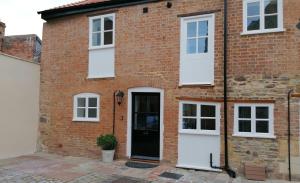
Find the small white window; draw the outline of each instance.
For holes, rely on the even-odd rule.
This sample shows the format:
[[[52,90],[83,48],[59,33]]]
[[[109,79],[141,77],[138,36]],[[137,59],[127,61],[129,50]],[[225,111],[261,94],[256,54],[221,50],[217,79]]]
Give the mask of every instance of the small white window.
[[[180,115],[179,126],[179,132],[182,133],[189,133],[208,134],[217,135],[219,134],[220,116],[220,105],[215,103],[205,103],[197,102],[181,101],[180,103],[180,107],[179,111],[180,111],[179,117]]]
[[[83,93],[74,96],[74,100],[73,117],[73,121],[83,121],[98,122],[100,118],[99,115],[99,101],[100,99],[99,95],[90,93]]]
[[[244,17],[243,24],[243,34],[249,34],[273,32],[284,31],[283,26],[283,5],[282,0],[244,0],[243,9],[244,14],[243,17]]]
[[[97,16],[94,17],[90,17],[90,26],[89,41],[90,49],[101,48],[113,47],[114,45],[115,16],[114,14],[109,14],[105,15]]]
[[[275,138],[274,135],[273,107],[274,108],[273,104],[235,104],[234,115],[234,136],[256,137],[267,138]]]

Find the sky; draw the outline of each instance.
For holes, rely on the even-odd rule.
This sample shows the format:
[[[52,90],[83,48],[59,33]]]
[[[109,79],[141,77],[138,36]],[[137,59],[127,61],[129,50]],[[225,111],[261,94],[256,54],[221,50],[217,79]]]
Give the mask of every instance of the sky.
[[[0,20],[6,24],[5,35],[10,35],[33,34],[37,34],[42,40],[42,27],[44,22],[41,18],[41,16],[37,14],[37,12],[43,10],[52,8],[61,5],[73,2],[80,1],[78,0],[0,0]]]

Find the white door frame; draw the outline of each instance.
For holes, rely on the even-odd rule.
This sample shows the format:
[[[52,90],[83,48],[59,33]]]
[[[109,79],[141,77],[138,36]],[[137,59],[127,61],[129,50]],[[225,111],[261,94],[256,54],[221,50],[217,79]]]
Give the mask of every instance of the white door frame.
[[[138,87],[136,88],[132,88],[128,89],[128,100],[127,127],[127,144],[126,149],[127,155],[130,159],[131,155],[131,151],[132,135],[132,93],[138,92],[137,93],[141,92],[150,93],[159,93],[160,95],[160,152],[159,159],[162,160],[163,158],[163,148],[164,126],[164,91],[163,89],[148,87]]]

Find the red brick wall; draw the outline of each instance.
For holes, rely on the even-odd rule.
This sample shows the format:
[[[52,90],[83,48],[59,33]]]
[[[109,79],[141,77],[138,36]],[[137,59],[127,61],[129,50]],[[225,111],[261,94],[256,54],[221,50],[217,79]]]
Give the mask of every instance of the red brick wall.
[[[1,51],[7,54],[11,55],[27,60],[34,60],[35,55],[34,55],[36,47],[37,41],[36,43],[37,36],[35,35],[19,35],[17,36],[5,36],[3,40],[2,46],[2,50]]]
[[[165,89],[164,126],[164,159],[176,164],[177,158],[178,120],[178,102],[177,97],[190,97],[200,99],[210,98],[215,99],[223,97],[223,11],[216,12],[215,63],[215,86],[183,87],[178,86],[179,71],[180,19],[176,15],[203,11],[223,9],[223,0],[208,1],[204,0],[174,0],[172,9],[167,9],[164,2],[141,5],[121,8],[116,10],[116,30],[115,63],[116,75],[115,79],[86,79],[88,74],[88,18],[86,14],[70,16],[49,21],[44,24],[43,41],[43,51],[41,67],[41,125],[40,123],[41,142],[43,149],[52,152],[73,155],[78,155],[96,157],[101,153],[95,143],[95,139],[98,135],[112,132],[112,95],[115,90],[121,90],[125,92],[124,103],[116,108],[116,132],[119,143],[117,153],[119,157],[125,157],[126,152],[127,108],[127,92],[129,88],[146,86]],[[249,100],[270,99],[275,100],[275,140],[269,139],[243,138],[231,137],[233,118],[232,110],[229,111],[230,162],[232,167],[242,173],[242,164],[247,161],[254,161],[262,160],[266,162],[269,176],[283,178],[287,173],[280,173],[279,163],[285,161],[287,150],[282,143],[286,138],[286,94],[288,89],[300,85],[299,74],[300,67],[299,60],[299,32],[295,27],[299,17],[299,2],[295,0],[285,1],[285,26],[287,30],[283,33],[276,33],[246,36],[241,36],[242,28],[242,1],[229,0],[229,95],[231,99],[245,99]],[[86,92],[92,92],[101,94],[101,121],[97,123],[72,122],[73,95]],[[149,7],[149,14],[142,14],[143,7]],[[255,144],[262,148],[254,151]],[[295,120],[292,127],[299,128]],[[259,159],[251,154],[258,154]]]

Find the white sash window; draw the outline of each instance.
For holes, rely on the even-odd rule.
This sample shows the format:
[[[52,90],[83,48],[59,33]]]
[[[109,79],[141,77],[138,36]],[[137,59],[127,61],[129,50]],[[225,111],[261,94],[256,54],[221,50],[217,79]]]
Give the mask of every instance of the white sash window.
[[[251,34],[262,33],[273,32],[284,31],[283,26],[283,1],[281,0],[244,0],[243,3],[243,34]]]
[[[97,94],[89,93],[82,93],[74,96],[73,107],[73,121],[82,121],[95,122],[99,122],[100,117],[99,115],[100,113],[99,112],[100,106],[99,108],[100,98],[101,97]]]
[[[234,113],[234,136],[254,137],[267,138],[275,138],[274,133],[274,119],[273,115],[274,111],[274,105],[272,104],[235,104]]]

